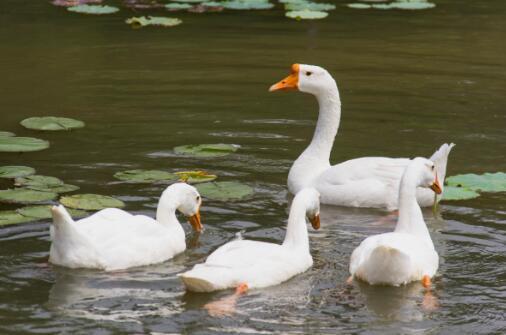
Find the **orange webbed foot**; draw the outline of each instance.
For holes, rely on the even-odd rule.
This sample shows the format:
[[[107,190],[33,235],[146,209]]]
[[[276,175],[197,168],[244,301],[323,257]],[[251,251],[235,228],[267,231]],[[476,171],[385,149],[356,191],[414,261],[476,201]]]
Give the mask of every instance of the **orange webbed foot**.
[[[426,288],[430,288],[431,286],[431,280],[430,276],[426,275],[425,274],[422,278],[422,285]]]

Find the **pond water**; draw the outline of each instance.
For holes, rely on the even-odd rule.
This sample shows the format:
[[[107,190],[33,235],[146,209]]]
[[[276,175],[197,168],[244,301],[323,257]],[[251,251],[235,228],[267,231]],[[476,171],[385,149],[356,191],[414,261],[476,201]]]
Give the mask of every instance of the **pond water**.
[[[172,29],[149,28],[133,30],[122,21],[133,14],[124,8],[117,14],[96,17],[70,13],[45,1],[1,0],[0,9],[1,130],[47,139],[52,143],[49,150],[23,154],[0,154],[0,165],[30,165],[41,174],[56,176],[81,187],[81,192],[108,194],[125,200],[129,211],[153,215],[163,185],[136,185],[114,181],[113,173],[128,169],[206,169],[222,179],[244,182],[256,188],[253,197],[235,202],[205,201],[201,212],[206,229],[198,240],[188,230],[188,251],[162,264],[113,273],[58,268],[47,264],[49,246],[48,221],[0,227],[0,334],[125,334],[214,334],[233,333],[256,334],[286,333],[323,334],[348,333],[385,334],[500,334],[506,330],[506,231],[505,193],[485,194],[474,200],[442,203],[436,216],[430,209],[423,212],[441,258],[433,292],[439,306],[431,311],[423,308],[424,291],[419,283],[400,288],[371,287],[355,283],[349,288],[345,284],[350,253],[366,235],[393,230],[394,220],[384,219],[388,212],[323,206],[320,231],[310,231],[311,251],[315,261],[312,269],[276,287],[252,291],[240,298],[234,316],[215,319],[202,306],[230,294],[226,291],[210,294],[186,294],[176,274],[204,260],[206,255],[242,231],[243,237],[280,243],[284,235],[289,200],[285,181],[291,163],[308,143],[314,129],[318,109],[314,97],[298,93],[267,93],[268,87],[285,76],[294,62],[325,66],[337,80],[343,103],[342,121],[332,155],[333,162],[368,155],[411,157],[430,154],[443,142],[456,142],[448,164],[448,174],[506,171],[505,63],[506,7],[502,0],[463,2],[459,0],[435,0],[436,8],[424,11],[348,10],[342,0],[326,20],[308,22],[285,19],[281,7],[268,11],[246,11],[199,15],[187,13],[177,14],[185,23]],[[17,123],[28,116],[67,116],[85,120],[87,127],[74,132],[38,133],[24,129]],[[237,153],[221,158],[193,159],[170,154],[173,146],[200,143],[230,143],[242,145]]]

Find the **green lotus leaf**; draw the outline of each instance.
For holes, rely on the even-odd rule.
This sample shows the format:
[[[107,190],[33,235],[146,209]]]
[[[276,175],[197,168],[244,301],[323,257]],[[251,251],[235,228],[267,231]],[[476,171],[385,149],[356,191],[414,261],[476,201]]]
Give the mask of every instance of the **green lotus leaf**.
[[[236,182],[212,182],[195,185],[201,195],[205,197],[210,199],[224,201],[241,199],[254,193],[253,188],[247,185]]]
[[[289,3],[285,5],[285,9],[289,11],[300,11],[304,10],[315,11],[325,11],[332,10],[336,9],[336,6],[332,4],[325,3],[303,2],[292,2],[294,3]]]
[[[491,192],[506,192],[506,173],[500,172],[496,173],[485,173],[481,175],[475,174],[465,174],[448,177],[446,180],[447,184],[451,186],[458,186],[466,188],[474,191]]]
[[[4,166],[0,167],[0,178],[12,178],[23,177],[31,175],[35,173],[36,172],[33,168],[25,166]]]
[[[225,1],[221,3],[224,8],[236,10],[259,10],[270,9],[274,7],[274,4],[268,2],[268,0],[234,0],[230,1]]]
[[[37,175],[32,175],[24,177],[19,177],[15,179],[15,185],[18,186],[60,186],[64,184],[64,182],[58,178],[49,176]]]
[[[22,126],[28,129],[47,131],[55,131],[68,130],[78,128],[82,128],[85,126],[85,122],[70,118],[49,116],[43,117],[32,117],[22,120],[20,123]]]
[[[200,3],[206,0],[173,0],[171,1],[175,1],[183,3]]]
[[[351,4],[347,4],[347,7],[355,9],[370,9],[372,5],[360,3],[349,3]]]
[[[188,9],[192,7],[193,6],[187,3],[168,3],[170,4],[166,4],[165,7],[170,10],[179,10]]]
[[[108,196],[93,194],[76,194],[78,195],[66,196],[60,198],[60,203],[67,207],[76,209],[91,210],[100,210],[106,208],[121,208],[125,206],[124,202],[118,199]]]
[[[15,134],[11,132],[4,131],[0,131],[0,137],[10,137],[15,136]]]
[[[32,176],[21,177],[15,179],[15,185],[38,191],[60,193],[65,193],[75,191],[79,189],[79,187],[74,185],[66,184],[61,180],[55,177],[46,176],[38,175],[30,175]]]
[[[446,185],[444,188],[442,200],[464,200],[476,198],[480,196],[480,194],[474,191],[464,187],[460,187],[450,186]]]
[[[215,180],[218,177],[215,175],[209,174],[205,171],[202,171],[198,170],[196,171],[186,171],[176,172],[182,182],[183,181],[192,184],[208,182]]]
[[[9,203],[22,203],[20,204],[29,203],[34,203],[53,200],[57,197],[57,194],[52,192],[45,192],[33,190],[22,188],[16,188],[14,189],[0,190],[0,202]]]
[[[152,25],[155,26],[160,26],[169,27],[179,25],[183,21],[177,18],[159,17],[155,17],[149,16],[147,17],[143,16],[141,17],[134,17],[130,18],[125,21],[126,23],[131,25],[134,27],[143,27]]]
[[[201,5],[205,6],[206,7],[223,7],[222,3],[221,2],[213,1],[209,1],[201,3]]]
[[[47,219],[52,218],[51,207],[53,206],[47,205],[38,205],[34,206],[28,206],[17,209],[15,212],[19,214],[29,218],[40,219]],[[69,212],[73,218],[78,218],[86,216],[88,213],[85,211],[77,209],[68,209]]]
[[[285,17],[286,16],[290,18],[298,20],[311,19],[322,19],[328,16],[328,13],[321,11],[302,10],[300,11],[290,11],[285,13]]]
[[[0,152],[30,152],[43,150],[48,148],[50,144],[46,141],[40,139],[27,137],[18,137],[12,136],[14,137],[0,137]]]
[[[225,156],[238,150],[239,146],[238,145],[224,144],[203,144],[199,145],[188,145],[178,146],[174,148],[174,152],[181,154],[190,155],[198,157],[218,157]]]
[[[179,178],[177,175],[165,171],[157,170],[150,170],[137,169],[133,170],[130,170],[118,172],[114,174],[115,178],[123,181],[127,181],[137,183],[150,183],[160,181],[173,181]]]
[[[73,12],[85,14],[99,15],[110,14],[115,13],[119,11],[119,8],[111,6],[103,5],[91,5],[83,4],[85,5],[81,5],[69,7],[68,6],[67,10]]]
[[[22,215],[20,214],[15,211],[0,211],[0,226],[5,225],[22,223],[31,221],[34,219]]]

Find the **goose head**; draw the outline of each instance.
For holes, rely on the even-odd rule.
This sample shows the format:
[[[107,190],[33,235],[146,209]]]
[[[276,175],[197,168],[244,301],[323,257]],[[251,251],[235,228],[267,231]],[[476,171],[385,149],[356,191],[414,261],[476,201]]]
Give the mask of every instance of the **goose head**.
[[[302,199],[305,205],[306,211],[306,216],[310,222],[313,228],[316,230],[320,228],[320,194],[316,189],[312,188],[304,188],[295,195],[294,203],[297,199]]]
[[[180,182],[171,185],[163,192],[173,194],[177,198],[176,202],[177,210],[187,217],[193,229],[198,232],[202,231],[203,227],[200,217],[200,209],[202,202],[201,196],[200,195],[196,188],[188,184]]]
[[[428,159],[420,157],[416,157],[411,163],[408,167],[412,172],[412,175],[417,178],[416,182],[418,187],[424,187],[432,189],[436,194],[442,194],[442,188],[438,178],[437,171],[434,162]]]
[[[337,91],[337,86],[335,81],[329,73],[323,68],[318,66],[302,64],[293,64],[291,67],[291,74],[282,80],[273,85],[269,89],[270,92],[288,90],[298,90],[302,92],[309,93],[318,96],[330,91],[334,92]]]

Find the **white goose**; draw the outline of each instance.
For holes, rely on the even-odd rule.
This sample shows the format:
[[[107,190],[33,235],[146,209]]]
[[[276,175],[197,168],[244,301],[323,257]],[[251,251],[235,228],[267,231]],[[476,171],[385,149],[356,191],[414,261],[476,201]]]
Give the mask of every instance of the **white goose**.
[[[186,250],[185,233],[174,212],[178,210],[188,217],[193,229],[201,232],[200,212],[201,198],[195,187],[182,183],[177,183],[168,187],[162,194],[159,201],[156,215],[156,219],[143,215],[133,215],[123,210],[112,208],[105,209],[76,222],[71,217],[65,208],[61,205],[52,207],[53,221],[51,228],[51,236],[52,242],[49,261],[54,264],[72,268],[93,268],[109,271],[162,262]]]
[[[438,268],[438,256],[423,218],[421,210],[416,199],[416,193],[417,187],[431,188],[436,194],[441,194],[441,186],[434,170],[434,163],[427,159],[418,157],[411,161],[402,176],[399,194],[399,218],[394,232],[381,234],[368,237],[352,252],[349,269],[351,276],[360,279],[374,285],[383,284],[397,286],[421,279],[424,286],[430,286],[430,280],[435,274]]]
[[[320,192],[322,203],[355,207],[373,207],[393,210],[398,208],[397,199],[400,179],[405,168],[410,161],[406,158],[366,157],[349,160],[331,167],[329,160],[334,140],[339,126],[341,113],[341,102],[336,82],[326,70],[318,66],[293,64],[291,75],[270,87],[269,91],[288,90],[298,89],[300,91],[312,94],[317,98],[319,105],[319,115],[315,132],[310,144],[292,165],[288,178],[288,188],[291,193],[295,194],[304,187],[314,187]],[[435,163],[439,178],[443,183],[446,172],[447,158],[454,144],[444,144],[429,158]],[[420,188],[417,192],[418,203],[422,206],[430,206],[434,204],[434,194],[429,190]]]
[[[179,275],[188,290],[199,292],[207,292],[237,287],[239,292],[252,288],[260,288],[278,284],[287,280],[294,276],[307,270],[312,265],[313,261],[310,253],[308,235],[305,218],[308,217],[312,224],[313,228],[318,229],[320,224],[319,217],[319,194],[315,189],[310,188],[300,191],[295,197],[291,206],[285,238],[282,245],[258,241],[242,240],[237,240],[227,243],[216,250],[206,259],[205,263],[198,264],[191,270]]]

